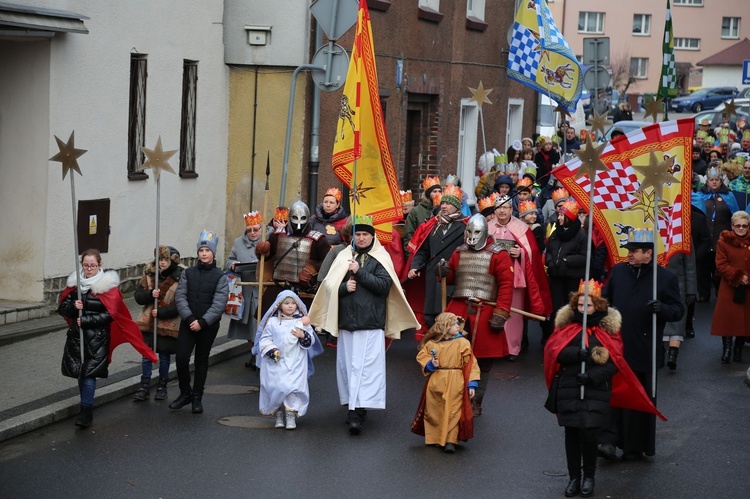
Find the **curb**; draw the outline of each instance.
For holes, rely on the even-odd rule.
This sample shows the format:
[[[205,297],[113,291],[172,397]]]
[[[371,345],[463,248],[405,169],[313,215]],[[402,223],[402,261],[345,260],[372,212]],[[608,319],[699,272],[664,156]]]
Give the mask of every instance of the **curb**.
[[[0,443],[7,440],[42,427],[71,417],[79,413],[80,398],[75,396],[0,422]],[[132,395],[140,384],[140,374],[96,390],[94,408]],[[247,353],[248,349],[246,340],[231,340],[213,348],[209,360],[209,366]],[[176,377],[176,369],[173,365],[170,370],[170,381]],[[190,367],[192,373],[194,369],[194,364],[191,360]]]

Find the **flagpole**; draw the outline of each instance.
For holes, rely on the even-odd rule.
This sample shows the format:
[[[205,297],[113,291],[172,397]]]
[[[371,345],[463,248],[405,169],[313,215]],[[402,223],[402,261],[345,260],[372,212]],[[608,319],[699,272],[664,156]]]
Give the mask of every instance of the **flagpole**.
[[[73,233],[75,257],[75,266],[76,284],[78,296],[78,300],[82,300],[80,268],[79,258],[80,254],[77,236],[77,219],[76,200],[74,176],[72,172],[70,178],[73,221]],[[77,323],[79,334],[79,338],[81,367],[79,375],[80,379],[84,377],[84,353],[85,349],[84,344],[83,330],[81,325]],[[78,309],[78,319],[82,319],[82,309]]]
[[[157,175],[156,182],[156,212],[155,235],[156,242],[155,251],[155,267],[154,290],[159,289],[159,267],[160,253],[159,249],[160,217],[160,175]],[[153,349],[156,353],[157,347],[158,302],[159,298],[158,296],[154,298],[154,309],[157,313],[153,318]]]
[[[584,309],[582,323],[582,327],[581,350],[586,349],[587,315],[589,298],[589,287],[591,264],[593,225],[594,196],[595,188],[596,172],[594,171],[589,174],[590,189],[589,200],[587,239],[587,249],[584,280],[585,278],[584,293]],[[584,385],[580,385],[580,397],[583,401],[585,393]],[[584,360],[581,363],[581,374],[586,373],[586,364]]]
[[[657,254],[659,237],[658,228],[658,217],[659,195],[656,188],[654,191],[654,201],[653,210],[654,224],[652,237],[654,246],[652,255],[653,271],[652,294],[652,299],[657,301],[657,273],[658,267]],[[652,312],[652,365],[651,388],[651,396],[654,401],[656,400],[656,379],[657,335],[657,314]]]
[[[256,327],[260,327],[263,314],[262,313],[263,289],[265,282],[265,254],[261,254],[257,274],[258,287],[257,312],[257,322]],[[266,216],[268,200],[270,171],[270,151],[267,152],[266,181],[264,191],[263,211],[261,212],[261,216]],[[266,242],[266,227],[263,226],[263,221],[261,218],[261,241]]]

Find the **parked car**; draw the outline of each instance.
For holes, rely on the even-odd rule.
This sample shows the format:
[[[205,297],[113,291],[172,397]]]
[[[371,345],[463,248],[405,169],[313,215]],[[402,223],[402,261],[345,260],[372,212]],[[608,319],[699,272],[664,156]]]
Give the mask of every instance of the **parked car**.
[[[750,98],[750,87],[745,87],[747,88],[742,89],[738,95],[737,97],[742,98]]]
[[[670,102],[670,110],[678,112],[692,112],[697,113],[705,109],[711,109],[724,101],[731,99],[737,96],[739,92],[736,87],[714,87],[712,88],[704,88],[696,91],[689,95],[676,98]]]
[[[722,103],[721,109],[716,109],[703,111],[694,115],[695,124],[696,130],[697,130],[701,121],[705,119],[709,121],[711,129],[718,127],[722,121],[722,111],[724,107]],[[743,119],[748,120],[748,114],[746,111],[738,110],[734,119],[742,118]]]
[[[626,121],[620,121],[615,123],[599,138],[599,142],[606,142],[611,140],[611,135],[614,130],[618,128],[626,134],[634,130],[639,129],[645,126],[652,124],[652,122],[648,121],[635,121],[630,120]]]
[[[748,108],[750,108],[750,98],[742,98],[738,97],[734,98],[734,103],[738,108],[739,110],[744,111],[748,111]],[[713,110],[718,111],[722,111],[725,107],[727,101],[723,101],[723,102],[716,106]]]

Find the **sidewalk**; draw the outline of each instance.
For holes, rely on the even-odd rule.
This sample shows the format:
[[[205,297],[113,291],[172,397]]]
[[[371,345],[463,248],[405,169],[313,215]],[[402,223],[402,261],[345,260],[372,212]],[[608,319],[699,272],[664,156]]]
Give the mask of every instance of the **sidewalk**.
[[[19,435],[77,414],[80,402],[76,380],[61,375],[60,368],[65,338],[66,325],[61,317],[55,315],[47,317],[0,326],[0,377],[5,381],[0,399],[0,441],[4,441]],[[114,352],[108,379],[97,379],[95,407],[129,395],[135,392],[140,383],[141,369],[141,357],[129,344],[118,346]],[[210,365],[248,352],[247,342],[226,338],[228,320],[224,319],[213,347],[209,361]],[[141,308],[130,298],[125,300],[134,318]],[[177,384],[170,383],[170,400],[177,395]],[[171,381],[177,377],[173,359],[170,374]],[[156,382],[157,374],[155,365],[152,383]]]

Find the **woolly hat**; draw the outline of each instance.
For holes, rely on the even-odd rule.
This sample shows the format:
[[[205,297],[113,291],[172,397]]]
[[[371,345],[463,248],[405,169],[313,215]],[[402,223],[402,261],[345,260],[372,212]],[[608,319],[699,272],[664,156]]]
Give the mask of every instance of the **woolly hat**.
[[[197,251],[204,247],[205,247],[212,251],[213,254],[216,255],[218,241],[219,241],[218,235],[214,232],[204,228],[199,237],[199,241],[197,244]]]
[[[443,191],[442,197],[440,199],[440,203],[449,203],[461,211],[461,201],[463,193],[460,188],[450,183]]]
[[[496,179],[494,183],[494,189],[497,190],[499,186],[503,184],[507,184],[511,189],[514,185],[512,179],[507,175],[499,175]]]

